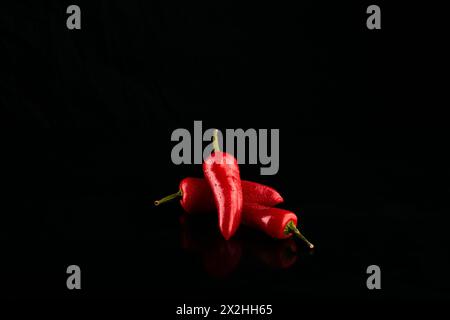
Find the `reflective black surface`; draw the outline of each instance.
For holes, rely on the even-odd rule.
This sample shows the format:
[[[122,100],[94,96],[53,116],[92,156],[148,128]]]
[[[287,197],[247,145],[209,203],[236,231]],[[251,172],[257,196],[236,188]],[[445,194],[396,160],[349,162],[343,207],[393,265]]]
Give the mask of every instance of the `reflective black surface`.
[[[3,54],[1,73],[2,125],[3,194],[0,227],[2,297],[82,299],[99,298],[143,298],[171,314],[179,303],[285,303],[297,307],[329,300],[368,303],[449,299],[449,263],[448,236],[449,190],[448,119],[446,115],[445,83],[438,75],[444,67],[442,10],[431,5],[382,4],[383,28],[377,33],[365,29],[366,3],[321,3],[309,1],[287,7],[274,3],[246,7],[242,4],[101,1],[81,2],[83,25],[78,33],[65,29],[66,3],[51,1],[44,4],[2,4],[1,18]],[[316,250],[310,253],[301,242],[274,240],[244,226],[229,243],[219,236],[214,215],[186,218],[177,202],[155,208],[152,201],[177,190],[179,181],[185,176],[202,176],[201,165],[175,166],[170,159],[172,130],[179,128],[193,129],[193,120],[202,120],[204,128],[280,128],[280,170],[276,176],[261,176],[257,165],[241,165],[241,177],[274,186],[287,200],[281,207],[297,212],[303,232],[316,244]],[[66,268],[75,263],[82,269],[82,291],[66,290]],[[381,291],[366,289],[366,268],[373,264],[381,266]],[[412,23],[411,17],[420,17],[421,24]]]
[[[170,301],[216,301],[252,298],[252,301],[264,300],[329,298],[334,299],[447,298],[449,257],[446,248],[445,202],[437,194],[445,191],[436,185],[420,188],[420,184],[399,183],[399,191],[386,193],[374,190],[374,185],[384,191],[381,184],[343,185],[330,192],[322,192],[317,196],[316,184],[308,184],[317,178],[305,175],[301,184],[274,183],[288,200],[283,206],[298,213],[302,230],[317,246],[312,253],[302,243],[292,240],[274,240],[244,226],[233,239],[227,242],[219,234],[215,215],[186,216],[177,202],[169,203],[164,206],[153,207],[153,199],[177,186],[176,179],[171,177],[157,186],[144,179],[128,179],[118,178],[114,181],[85,183],[84,179],[70,179],[71,183],[54,181],[51,187],[43,187],[40,183],[28,186],[34,190],[26,199],[16,198],[4,225],[5,260],[2,266],[8,275],[5,290],[13,296],[82,297],[156,297]],[[83,290],[79,293],[68,292],[65,287],[65,268],[71,264],[79,264],[83,273]],[[366,290],[366,268],[373,264],[380,265],[382,272],[382,290],[377,292]],[[29,285],[31,275],[34,285]]]

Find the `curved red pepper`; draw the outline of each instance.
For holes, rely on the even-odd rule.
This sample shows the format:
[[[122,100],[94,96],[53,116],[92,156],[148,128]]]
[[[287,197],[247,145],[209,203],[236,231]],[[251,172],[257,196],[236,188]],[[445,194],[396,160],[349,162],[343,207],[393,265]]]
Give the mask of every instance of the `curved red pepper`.
[[[237,161],[232,155],[220,151],[217,138],[217,129],[214,132],[214,152],[207,158],[203,164],[203,171],[206,179],[213,193],[218,214],[219,224],[219,228],[224,238],[228,240],[237,230],[241,222],[243,203],[243,196],[239,168]]]
[[[293,234],[305,241],[310,248],[314,248],[314,245],[307,240],[300,232],[297,228],[297,216],[292,212],[283,209],[263,206],[256,204],[246,204],[244,206],[243,223],[249,226],[263,231],[270,236],[274,238],[283,239],[291,237]]]
[[[180,181],[179,190],[177,193],[170,195],[155,202],[156,205],[181,197],[180,204],[186,212],[191,214],[196,213],[204,213],[216,211],[216,208],[212,191],[208,183],[205,179],[199,178],[188,177]],[[244,203],[255,203],[266,206],[274,206],[283,202],[284,200],[280,194],[274,189],[268,186],[249,181],[241,180],[241,183]]]

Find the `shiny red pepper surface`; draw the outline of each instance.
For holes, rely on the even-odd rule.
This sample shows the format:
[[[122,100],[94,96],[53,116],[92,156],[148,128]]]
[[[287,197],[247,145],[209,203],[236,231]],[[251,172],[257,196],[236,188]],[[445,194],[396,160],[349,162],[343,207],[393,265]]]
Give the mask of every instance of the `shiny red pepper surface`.
[[[218,215],[219,225],[219,229],[226,240],[230,239],[237,230],[241,222],[243,203],[243,195],[239,169],[236,159],[231,155],[227,153],[219,151],[215,151],[203,162],[203,170],[205,178],[211,188],[214,198]]]
[[[246,225],[265,232],[265,233],[274,238],[283,239],[291,237],[293,233],[285,233],[286,226],[291,221],[297,226],[297,216],[293,213],[287,210],[276,208],[262,206],[255,204],[245,204],[244,208],[243,223]]]
[[[256,204],[249,204],[245,203],[243,210],[243,223],[248,226],[255,228],[264,232],[274,238],[283,239],[291,237],[293,235],[297,236],[307,243],[307,244],[311,249],[315,246],[309,242],[300,232],[297,228],[297,216],[292,212],[283,209],[263,206]]]
[[[200,213],[212,212],[216,210],[216,208],[212,191],[208,183],[205,179],[188,177],[182,180],[179,185],[179,191],[178,196],[181,196],[180,204],[186,212],[191,214]],[[242,180],[241,183],[244,203],[255,203],[266,206],[274,206],[283,202],[284,201],[281,195],[274,189],[268,186],[249,181]],[[158,204],[162,201],[160,200]]]

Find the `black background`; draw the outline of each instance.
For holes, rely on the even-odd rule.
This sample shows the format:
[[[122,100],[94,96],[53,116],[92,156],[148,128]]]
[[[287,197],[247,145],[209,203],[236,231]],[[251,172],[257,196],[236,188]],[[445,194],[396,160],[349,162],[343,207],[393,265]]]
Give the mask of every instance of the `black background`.
[[[367,30],[366,23],[368,2],[317,2],[244,4],[240,2],[136,1],[78,1],[82,14],[82,30],[66,29],[66,9],[70,2],[61,1],[1,3],[1,82],[3,183],[5,188],[1,219],[2,295],[11,298],[148,298],[172,316],[176,303],[269,303],[332,300],[384,301],[449,298],[449,259],[445,216],[449,212],[448,125],[444,58],[446,54],[443,9],[436,4],[382,3],[382,30]],[[203,128],[280,128],[280,170],[276,176],[259,176],[259,165],[241,165],[241,177],[275,186],[286,199],[284,207],[299,213],[303,230],[318,248],[311,256],[299,242],[297,262],[287,269],[266,265],[259,257],[276,254],[282,245],[243,227],[230,245],[219,239],[214,218],[190,219],[187,232],[179,220],[183,210],[175,203],[154,209],[153,200],[177,190],[179,180],[186,176],[202,176],[201,165],[174,166],[170,159],[172,130],[180,127],[193,131],[193,120],[203,120]],[[82,291],[66,290],[66,267],[72,263],[82,267]],[[369,291],[366,287],[366,268],[373,263],[382,269],[382,291]],[[223,252],[230,248],[243,251],[238,266],[227,274],[218,275],[226,265]],[[200,250],[186,250],[182,245],[186,232],[198,242]]]

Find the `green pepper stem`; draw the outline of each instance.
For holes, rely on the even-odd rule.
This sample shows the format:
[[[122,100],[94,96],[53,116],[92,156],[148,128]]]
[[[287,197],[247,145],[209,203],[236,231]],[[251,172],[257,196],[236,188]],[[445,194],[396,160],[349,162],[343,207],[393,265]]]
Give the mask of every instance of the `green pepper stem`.
[[[314,247],[314,245],[306,239],[306,238],[298,229],[294,223],[292,219],[286,226],[284,232],[286,234],[293,234],[304,241],[309,247],[311,249],[315,248]]]
[[[182,197],[182,192],[180,189],[179,191],[173,194],[167,196],[161,199],[154,202],[155,206],[157,206],[163,203],[170,201],[179,197]]]
[[[215,152],[219,152],[220,150],[219,142],[218,137],[218,129],[215,129],[213,133],[213,147]]]

